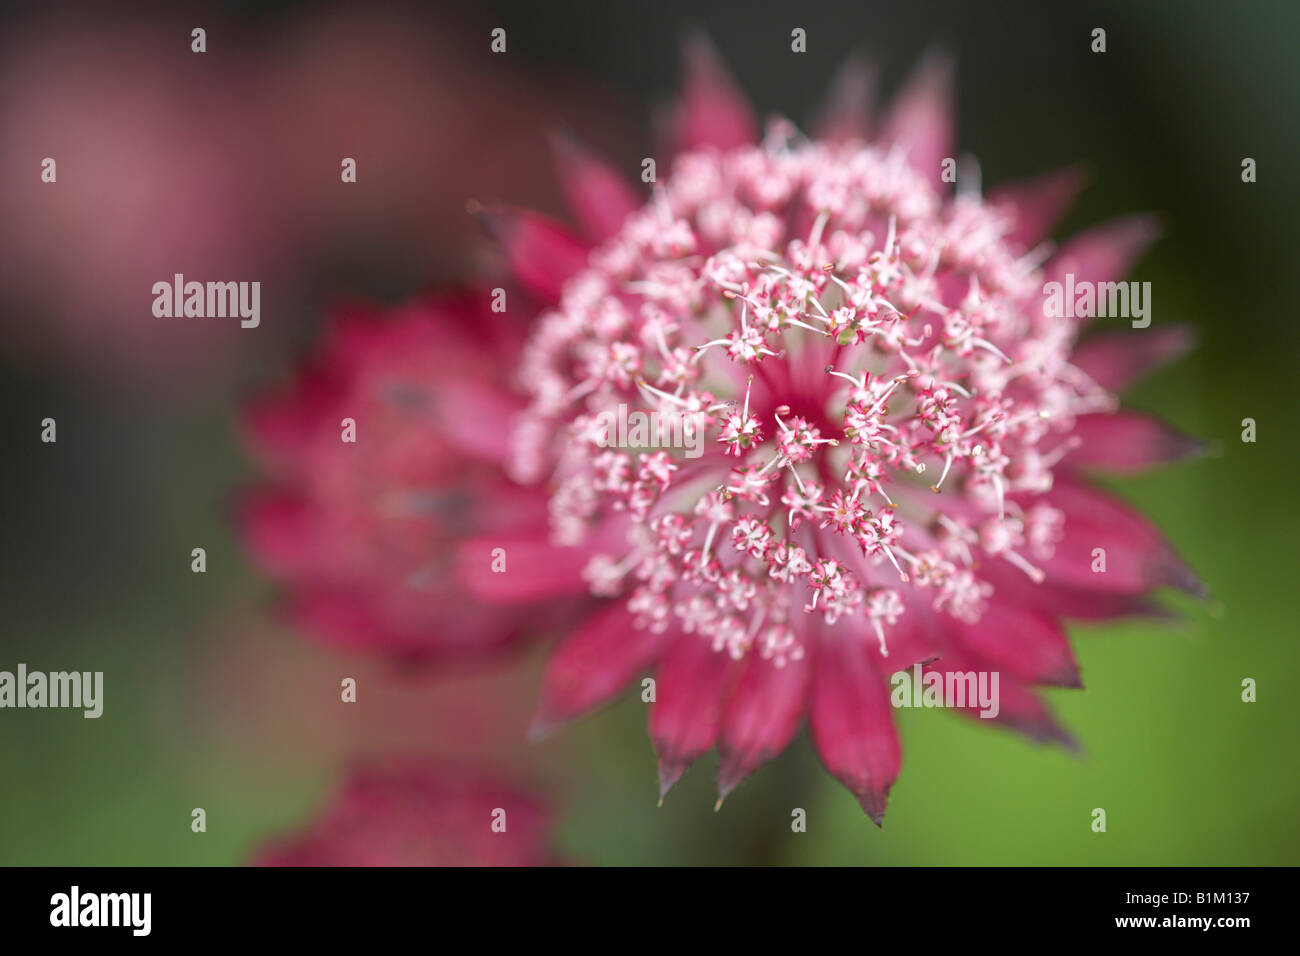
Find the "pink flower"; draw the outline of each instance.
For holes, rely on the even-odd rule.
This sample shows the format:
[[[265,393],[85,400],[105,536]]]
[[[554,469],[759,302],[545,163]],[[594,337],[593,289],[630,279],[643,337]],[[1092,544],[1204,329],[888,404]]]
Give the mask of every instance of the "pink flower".
[[[356,307],[336,316],[327,341],[287,389],[254,402],[245,413],[244,431],[270,472],[270,480],[243,498],[238,514],[245,541],[262,568],[285,587],[288,618],[314,635],[344,647],[375,649],[414,659],[465,660],[502,648],[547,619],[543,608],[487,605],[464,597],[452,573],[456,543],[466,536],[545,532],[545,493],[513,484],[501,473],[519,403],[504,386],[494,356],[518,350],[521,328],[490,309],[491,291],[485,289],[407,306],[390,315]],[[481,570],[491,574],[489,554]]]
[[[220,78],[195,67],[202,58],[190,53],[188,19],[112,17],[90,8],[4,25],[0,64],[0,175],[6,183],[5,212],[0,219],[0,280],[6,290],[2,351],[38,367],[54,364],[87,383],[116,385],[107,396],[116,401],[124,391],[177,398],[221,380],[249,347],[251,333],[229,322],[169,322],[152,314],[152,284],[181,272],[199,280],[257,280],[267,287],[266,311],[271,309],[271,290],[289,267],[293,220],[273,214],[274,195],[236,158],[250,104],[258,95],[258,86],[242,71],[226,70]],[[55,182],[42,182],[39,163],[53,159]],[[259,344],[276,332],[268,322]]]
[[[1146,595],[1167,584],[1195,591],[1200,585],[1146,520],[1080,477],[1090,467],[1138,469],[1178,456],[1192,445],[1148,418],[1117,410],[1114,394],[1135,375],[1185,349],[1188,337],[1171,326],[1107,331],[1079,343],[1079,324],[1044,313],[1044,283],[1072,272],[1076,281],[1116,281],[1154,236],[1151,221],[1139,217],[1089,231],[1053,253],[1038,245],[1077,186],[1069,172],[982,198],[969,188],[946,196],[939,174],[954,140],[946,69],[927,63],[868,139],[863,94],[851,78],[812,141],[777,120],[759,144],[750,112],[705,45],[695,45],[675,128],[682,151],[645,204],[594,158],[566,144],[566,179],[579,219],[598,243],[590,249],[554,224],[523,213],[490,219],[519,280],[551,309],[539,317],[517,372],[531,400],[515,431],[510,474],[549,490],[550,551],[527,530],[481,537],[462,548],[461,583],[490,609],[589,590],[600,602],[549,659],[535,728],[539,733],[598,706],[650,670],[658,681],[649,723],[664,793],[709,748],[720,750],[719,798],[787,745],[806,716],[821,759],[879,824],[902,757],[890,701],[889,675],[923,661],[940,670],[1000,673],[999,721],[1038,739],[1069,741],[1033,688],[1081,685],[1062,621],[1151,611]],[[681,447],[612,449],[595,423],[621,406],[694,425],[707,439],[698,458]],[[498,577],[480,572],[492,543],[529,556]],[[575,553],[585,560],[581,580],[555,573]]]
[[[505,785],[472,772],[444,766],[413,763],[403,765],[362,767],[350,773],[341,791],[307,831],[260,849],[253,862],[266,866],[535,866],[556,862],[548,847],[549,815],[538,801]]]
[[[251,498],[242,514],[253,550],[286,588],[295,619],[332,640],[418,657],[477,657],[556,619],[577,620],[546,666],[535,733],[599,707],[651,671],[657,678],[649,732],[658,755],[662,795],[704,751],[720,750],[719,798],[787,745],[806,716],[821,759],[879,824],[901,761],[888,677],[919,662],[942,672],[998,672],[998,721],[1038,739],[1069,742],[1034,688],[1081,684],[1061,620],[1154,612],[1147,595],[1168,584],[1196,592],[1200,585],[1144,518],[1083,480],[1091,467],[1133,470],[1177,457],[1194,446],[1153,420],[1117,410],[1114,392],[1190,344],[1174,327],[1107,331],[1079,341],[1079,324],[1043,310],[1043,285],[1070,272],[1081,281],[1116,281],[1153,236],[1146,218],[1099,227],[1049,255],[1038,245],[1077,185],[1069,172],[991,195],[941,193],[941,161],[952,152],[945,69],[928,63],[868,141],[860,73],[850,72],[815,141],[776,121],[758,146],[751,114],[705,45],[689,50],[686,91],[674,127],[682,151],[647,203],[577,142],[557,139],[561,178],[589,242],[531,212],[478,207],[520,284],[545,311],[524,343],[486,304],[487,294],[406,309],[388,321],[347,315],[297,386],[251,413],[248,428],[277,474],[278,487]],[[630,410],[655,416],[678,441],[610,448],[608,418]],[[344,418],[356,422],[356,444],[340,441]],[[523,410],[505,388],[513,382],[528,395]]]
[[[0,276],[8,307],[0,312],[0,358],[70,369],[82,383],[113,386],[105,396],[190,398],[206,389],[230,389],[235,370],[278,350],[299,331],[304,296],[369,277],[387,287],[470,269],[478,227],[464,212],[464,195],[507,180],[528,201],[549,206],[559,203],[547,168],[519,143],[543,144],[547,129],[569,114],[597,117],[609,143],[624,137],[620,105],[609,91],[561,74],[529,79],[516,57],[485,57],[489,35],[446,14],[378,3],[362,11],[321,3],[258,31],[216,11],[201,25],[186,15],[129,17],[93,3],[42,17],[6,16],[0,32],[0,178],[5,184],[0,230]],[[161,319],[151,312],[153,284],[179,273],[194,281],[261,281],[262,323],[254,332],[229,321]],[[206,28],[208,53],[191,53],[191,29]],[[356,183],[342,182],[344,157],[357,161]],[[45,158],[55,160],[55,182],[41,181]]]

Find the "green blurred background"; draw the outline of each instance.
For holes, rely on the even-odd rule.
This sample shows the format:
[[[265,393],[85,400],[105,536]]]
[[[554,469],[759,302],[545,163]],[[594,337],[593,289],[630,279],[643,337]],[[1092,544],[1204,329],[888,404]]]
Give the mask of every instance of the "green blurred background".
[[[1296,864],[1300,859],[1295,551],[1300,525],[1295,496],[1297,190],[1300,66],[1291,48],[1300,20],[1296,3],[953,4],[531,4],[522,1],[443,7],[437,24],[460,21],[476,44],[494,25],[508,28],[514,68],[606,91],[622,107],[615,122],[577,111],[560,119],[633,169],[649,147],[649,113],[674,90],[678,38],[687,26],[705,27],[760,110],[808,120],[839,63],[853,50],[877,60],[888,93],[927,48],[943,46],[957,57],[961,148],[980,158],[985,186],[1080,161],[1091,183],[1058,235],[1127,211],[1156,211],[1166,235],[1131,278],[1152,282],[1155,323],[1191,322],[1202,336],[1195,354],[1138,386],[1128,400],[1213,443],[1207,457],[1112,486],[1158,522],[1214,594],[1206,603],[1170,598],[1182,620],[1073,628],[1086,691],[1049,691],[1050,701],[1085,749],[1077,758],[936,710],[899,713],[906,758],[881,831],[819,766],[804,735],[713,812],[713,756],[694,766],[660,808],[643,706],[635,696],[537,746],[522,741],[543,652],[539,647],[493,673],[417,676],[321,648],[275,623],[273,590],[248,567],[225,516],[233,492],[254,473],[231,430],[232,412],[249,389],[277,379],[310,341],[328,303],[344,293],[394,299],[444,278],[463,248],[420,262],[380,256],[384,235],[355,230],[331,240],[264,321],[285,333],[196,389],[138,396],[25,352],[4,355],[0,668],[105,670],[106,710],[98,721],[65,711],[0,711],[0,864],[238,864],[260,842],[306,821],[352,757],[414,750],[477,763],[538,786],[557,808],[560,852],[588,864]],[[312,5],[246,3],[201,12],[253,45],[260,35],[294,30],[317,14]],[[336,702],[340,675],[360,677],[360,703],[346,711]],[[2,303],[5,336],[34,316]],[[58,418],[58,445],[38,443],[40,418]],[[808,30],[808,55],[789,54],[789,29]],[[429,170],[441,190],[457,192],[456,170]],[[190,573],[189,550],[207,548],[208,573]],[[1107,28],[1108,53],[1089,53],[1089,32]],[[0,28],[33,29],[32,15],[9,13]],[[541,137],[517,144],[549,169]],[[190,833],[191,808],[207,810],[208,832]],[[790,811],[807,809],[807,834],[790,833]],[[1259,182],[1241,183],[1240,161],[1256,158]],[[1106,809],[1108,832],[1091,832],[1092,808]],[[1258,422],[1257,443],[1240,441],[1244,417]],[[1257,680],[1257,703],[1240,701],[1244,677]],[[487,55],[469,58],[470,71],[498,68]],[[418,32],[426,12],[401,11]],[[520,199],[504,181],[497,196]]]

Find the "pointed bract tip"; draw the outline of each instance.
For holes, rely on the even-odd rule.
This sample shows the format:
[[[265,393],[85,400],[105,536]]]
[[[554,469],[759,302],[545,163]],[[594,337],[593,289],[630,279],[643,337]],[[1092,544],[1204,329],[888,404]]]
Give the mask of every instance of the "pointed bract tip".
[[[946,47],[941,45],[932,45],[923,52],[912,75],[918,82],[923,79],[928,82],[950,84],[955,81],[956,65],[955,55]]]
[[[759,134],[758,125],[748,101],[711,41],[702,31],[692,30],[684,35],[682,41],[682,75],[679,98],[669,120],[676,147],[683,150],[711,149],[724,151],[756,142]]]
[[[843,142],[855,139],[866,139],[869,135],[874,104],[877,73],[876,67],[860,55],[852,54],[841,66],[833,78],[831,87],[814,126],[817,138]]]
[[[1081,675],[1077,667],[1067,665],[1060,670],[1052,679],[1052,683],[1061,688],[1083,690],[1084,686]]]
[[[1100,230],[1105,230],[1111,240],[1134,257],[1161,238],[1163,231],[1160,217],[1154,213],[1148,212],[1134,214],[1113,219],[1094,228]]]
[[[736,90],[735,84],[719,50],[709,34],[703,28],[693,27],[683,32],[680,41],[682,82],[687,89],[693,84],[699,84],[710,90],[724,89],[728,91]]]
[[[1161,332],[1169,346],[1167,361],[1172,361],[1189,353],[1199,344],[1199,331],[1196,327],[1186,323],[1178,323],[1164,326]]]
[[[719,809],[724,802],[744,778],[746,774],[741,768],[734,766],[724,758],[719,767],[717,781],[717,801],[715,805],[715,811]]]
[[[1154,576],[1157,582],[1161,585],[1175,588],[1195,598],[1205,601],[1212,599],[1212,594],[1204,583],[1193,570],[1176,557],[1170,556],[1168,560],[1159,568]]]
[[[1184,567],[1181,586],[1185,592],[1203,601],[1213,601],[1213,595],[1204,582],[1190,569]]]
[[[707,30],[697,24],[685,28],[680,34],[679,43],[684,64],[688,66],[697,66],[722,68],[722,61],[716,46]]]
[[[547,137],[553,152],[562,158],[567,160],[579,162],[591,158],[591,150],[577,134],[570,128],[566,126],[555,126],[548,131]]]
[[[659,789],[659,805],[662,806],[663,800],[680,778],[686,766],[680,762],[661,759],[658,765]]]
[[[841,63],[832,80],[833,86],[842,86],[852,91],[859,92],[873,84],[878,73],[877,66],[858,50],[853,50]]]
[[[526,732],[527,739],[531,742],[540,742],[552,736],[561,723],[543,708],[539,708],[531,720]]]
[[[956,77],[955,59],[949,51],[940,47],[931,47],[921,57],[905,79],[903,85],[896,93],[891,106],[896,111],[907,100],[912,106],[925,101],[942,106],[947,110],[952,111],[952,100]]]
[[[1081,162],[1073,162],[1042,174],[1037,181],[1046,189],[1049,185],[1059,189],[1077,193],[1089,185],[1093,177],[1087,166]]]
[[[497,240],[503,240],[508,230],[509,216],[498,207],[494,206],[490,207],[486,204],[476,199],[471,199],[466,202],[466,210],[480,225],[489,236]]]
[[[1040,246],[1048,242],[1059,221],[1086,185],[1090,177],[1082,165],[1076,164],[1063,167],[1027,180],[1010,183],[992,190],[989,198],[996,204],[1012,208],[1015,225],[1008,237],[1028,247]]]
[[[1056,742],[1073,758],[1077,760],[1083,760],[1086,756],[1086,752],[1080,743],[1070,734],[1062,730],[1059,737]]]
[[[581,141],[572,128],[564,124],[560,124],[550,127],[548,132],[548,136],[552,142],[567,146],[569,145],[581,147]]]
[[[472,198],[466,204],[467,212],[477,220],[489,237],[505,245],[520,234],[520,226],[528,222],[537,221],[542,218],[534,213],[497,202],[485,202]]]
[[[1143,619],[1168,623],[1175,623],[1185,619],[1185,615],[1174,609],[1163,606],[1153,601],[1141,600],[1134,602],[1132,609],[1128,612],[1131,616]]]
[[[1073,735],[1057,724],[1053,723],[1046,733],[1038,733],[1034,735],[1041,742],[1047,744],[1055,744],[1061,747],[1074,758],[1083,759],[1084,752],[1080,744]]]
[[[1194,436],[1177,433],[1173,438],[1173,446],[1170,456],[1171,461],[1191,461],[1211,457],[1216,443],[1209,440]]]
[[[885,814],[887,801],[887,793],[878,793],[871,791],[855,794],[862,809],[877,827],[883,828],[883,819]]]

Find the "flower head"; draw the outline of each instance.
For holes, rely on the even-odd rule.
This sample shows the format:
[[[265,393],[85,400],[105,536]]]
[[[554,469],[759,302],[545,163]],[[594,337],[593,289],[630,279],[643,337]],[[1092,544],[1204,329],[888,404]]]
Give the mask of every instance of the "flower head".
[[[696,48],[678,124],[686,147],[640,209],[605,178],[586,206],[623,212],[583,260],[538,278],[569,249],[560,239],[506,237],[520,275],[556,302],[531,332],[517,378],[531,399],[514,437],[512,475],[549,488],[552,544],[588,555],[592,592],[606,603],[555,651],[543,690],[539,729],[592,707],[647,668],[659,668],[650,728],[665,793],[689,763],[716,743],[721,753],[720,796],[786,745],[807,713],[821,758],[878,823],[901,759],[886,687],[889,673],[923,661],[940,670],[998,670],[1004,690],[999,719],[1041,738],[1067,739],[1030,688],[1037,683],[1079,686],[1078,669],[1059,619],[1143,611],[1143,595],[1162,584],[1198,585],[1145,520],[1079,480],[1080,466],[1153,463],[1188,447],[1158,425],[1117,412],[1114,393],[1132,369],[1178,351],[1180,334],[1153,330],[1079,344],[1079,325],[1042,308],[1044,281],[1068,271],[1095,281],[1115,280],[1152,236],[1145,219],[1090,232],[1057,253],[1037,244],[1074,186],[1068,173],[995,198],[938,189],[940,163],[951,137],[943,69],[931,63],[901,99],[875,144],[862,139],[860,124],[834,116],[828,127],[848,135],[810,141],[785,121],[774,121],[760,143],[745,142],[750,116],[708,53]],[[707,437],[702,456],[672,447],[612,449],[591,423],[621,407],[691,423]],[[1092,573],[1087,562],[1096,547],[1111,555],[1106,574]]]
[[[455,768],[413,762],[394,766],[367,766],[354,769],[328,807],[306,831],[260,849],[255,862],[267,866],[540,866],[555,862],[548,848],[549,814],[537,800],[479,774]]]
[[[490,648],[544,611],[578,612],[546,666],[535,733],[599,706],[651,671],[656,676],[650,726],[664,795],[691,762],[715,745],[720,750],[719,799],[788,744],[806,716],[821,759],[879,823],[902,760],[888,677],[917,663],[939,673],[998,672],[996,720],[1038,739],[1070,742],[1034,690],[1037,685],[1081,685],[1062,620],[1150,612],[1153,589],[1200,586],[1148,521],[1083,480],[1087,468],[1133,470],[1177,457],[1194,446],[1151,419],[1118,410],[1115,394],[1136,375],[1185,349],[1187,336],[1170,326],[1080,336],[1079,322],[1043,308],[1043,285],[1067,274],[1093,282],[1117,280],[1154,235],[1146,218],[1102,226],[1054,250],[1041,242],[1078,183],[1070,171],[984,198],[968,187],[948,195],[939,176],[952,139],[944,66],[928,63],[870,138],[862,111],[861,71],[851,70],[814,140],[777,120],[757,143],[752,116],[706,46],[690,47],[686,91],[674,124],[681,153],[644,203],[612,170],[568,137],[556,140],[561,178],[590,243],[536,214],[472,204],[541,313],[521,347],[508,336],[489,358],[463,342],[485,317],[406,314],[325,351],[324,376],[312,372],[253,429],[286,459],[288,495],[252,511],[252,541],[317,626],[404,653]],[[339,416],[364,407],[372,444],[364,461],[338,442]],[[666,425],[616,445],[607,422],[630,411]],[[497,551],[510,563],[506,574],[487,571]],[[512,406],[505,385],[523,390],[526,408]]]
[[[480,535],[545,533],[545,495],[516,485],[501,474],[519,401],[499,381],[493,355],[517,351],[520,331],[490,309],[491,293],[487,289],[446,295],[389,313],[363,308],[345,310],[334,318],[329,338],[289,387],[253,402],[245,413],[245,433],[269,470],[269,479],[241,501],[240,520],[248,546],[261,565],[285,587],[288,617],[311,633],[340,645],[380,650],[411,659],[458,660],[480,656],[507,645],[545,618],[535,608],[495,607],[465,600],[454,578],[458,546]],[[489,552],[479,568],[491,575]]]

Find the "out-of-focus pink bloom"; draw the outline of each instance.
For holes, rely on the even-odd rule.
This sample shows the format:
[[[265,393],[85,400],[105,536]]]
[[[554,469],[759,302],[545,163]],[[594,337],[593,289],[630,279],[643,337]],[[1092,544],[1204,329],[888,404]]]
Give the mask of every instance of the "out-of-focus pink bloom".
[[[487,32],[433,13],[401,8],[357,11],[327,7],[279,24],[263,36],[221,17],[207,18],[206,53],[191,53],[191,21],[175,18],[107,19],[93,8],[38,20],[6,19],[0,35],[0,171],[5,184],[0,230],[0,279],[5,289],[3,352],[27,365],[73,371],[85,385],[112,385],[114,395],[132,392],[180,397],[227,382],[250,363],[283,349],[319,291],[358,281],[413,289],[471,268],[477,226],[464,213],[465,196],[498,187],[542,208],[559,204],[544,155],[547,129],[580,117],[604,117],[598,124],[614,143],[622,130],[608,94],[560,77],[528,79],[518,57],[492,55]],[[154,317],[152,286],[179,273],[191,281],[260,281],[262,323],[254,330],[224,319]],[[356,183],[341,181],[343,158],[357,161]],[[41,182],[43,159],[56,161],[57,182]]]
[[[274,334],[274,320],[255,331],[242,330],[237,320],[161,319],[152,315],[153,284],[179,273],[200,281],[257,280],[266,285],[263,312],[275,313],[291,220],[274,214],[261,170],[266,158],[237,153],[256,86],[246,72],[222,68],[219,80],[205,73],[216,59],[190,53],[189,24],[132,21],[112,27],[94,15],[70,15],[6,32],[0,71],[0,174],[5,182],[5,210],[0,222],[0,279],[5,289],[5,351],[32,363],[72,369],[82,381],[149,390],[188,387],[228,368],[238,350]],[[56,182],[42,182],[42,161],[55,160]]]
[[[902,758],[890,700],[889,675],[921,661],[942,672],[998,672],[999,722],[1039,739],[1069,742],[1033,688],[1081,685],[1062,620],[1147,612],[1149,593],[1165,585],[1198,591],[1197,580],[1144,518],[1079,475],[1092,466],[1133,470],[1177,457],[1193,446],[1154,421],[1117,411],[1114,393],[1134,375],[1181,352],[1188,339],[1169,327],[1106,333],[1078,344],[1079,323],[1044,310],[1044,283],[1072,272],[1077,281],[1118,281],[1155,234],[1145,217],[1102,226],[1067,243],[1047,259],[1038,245],[1078,184],[1069,172],[992,196],[942,193],[942,161],[954,151],[948,68],[930,60],[866,141],[866,117],[842,110],[865,102],[864,70],[851,71],[825,121],[826,138],[809,141],[781,121],[752,145],[753,118],[705,45],[689,50],[686,90],[674,130],[683,151],[644,207],[588,154],[566,177],[576,211],[597,243],[590,251],[556,224],[522,213],[491,220],[519,280],[552,309],[540,316],[518,373],[532,400],[517,429],[511,473],[549,488],[553,551],[500,577],[478,575],[491,535],[463,546],[463,585],[489,607],[588,593],[601,602],[554,652],[545,675],[535,729],[541,732],[600,705],[650,669],[658,672],[650,729],[665,794],[691,762],[717,745],[720,798],[789,743],[805,716],[822,761],[879,824]],[[614,448],[613,422],[634,412],[649,413],[679,436],[664,447],[646,436]],[[581,576],[559,577],[554,564],[575,552],[586,559]],[[699,457],[685,453],[690,425],[706,439]],[[1098,547],[1106,552],[1106,572],[1094,572]]]
[[[473,763],[489,752],[493,771],[509,777],[544,772],[560,751],[531,746],[524,733],[533,703],[535,676],[531,667],[424,668],[404,666],[384,655],[285,638],[285,628],[267,617],[264,601],[225,607],[199,625],[187,645],[193,679],[185,690],[186,719],[203,745],[238,753],[241,764],[268,781],[302,779],[376,753],[420,754],[444,762]],[[344,677],[354,680],[359,706],[341,705]],[[239,686],[237,701],[229,692]]]
[[[545,622],[545,613],[517,605],[495,607],[465,598],[453,572],[456,543],[466,536],[487,536],[504,542],[531,533],[540,547],[545,544],[545,495],[539,490],[517,486],[502,474],[517,403],[505,386],[498,356],[517,352],[521,331],[490,309],[491,290],[483,289],[407,306],[390,315],[358,307],[338,314],[321,349],[286,389],[251,403],[244,417],[245,434],[268,468],[271,481],[242,500],[239,513],[245,540],[262,567],[285,587],[288,617],[310,632],[345,647],[375,649],[411,659],[469,659],[498,649]],[[479,573],[504,577],[500,570],[536,557],[510,549],[503,555],[486,554]]]
[[[556,74],[542,78],[528,74],[521,49],[502,56],[491,53],[489,31],[432,11],[356,10],[342,6],[311,18],[265,60],[264,98],[253,115],[259,138],[276,157],[265,169],[279,202],[298,226],[297,240],[310,256],[346,267],[360,260],[374,263],[390,276],[405,273],[427,282],[454,278],[476,264],[477,226],[464,212],[467,197],[502,193],[536,208],[563,208],[545,155],[548,129],[582,119],[613,145],[633,132],[611,95],[592,84]],[[357,160],[357,183],[345,186],[339,182],[343,156]]]
[[[252,862],[266,866],[538,866],[556,863],[549,847],[549,814],[539,801],[511,787],[472,772],[453,767],[413,763],[404,765],[363,767],[353,771],[330,804],[306,831],[261,849]]]

